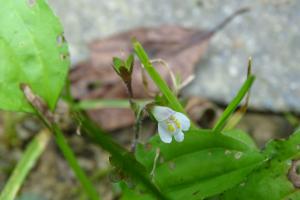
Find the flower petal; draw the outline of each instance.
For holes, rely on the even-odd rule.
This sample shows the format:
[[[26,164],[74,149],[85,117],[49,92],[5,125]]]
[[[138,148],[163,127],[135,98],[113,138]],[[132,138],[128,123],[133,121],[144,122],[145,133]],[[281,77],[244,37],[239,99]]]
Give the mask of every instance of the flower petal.
[[[184,133],[182,131],[178,131],[178,132],[174,134],[174,137],[177,142],[182,142],[184,139]]]
[[[176,112],[171,109],[167,107],[161,106],[154,106],[152,109],[152,113],[156,120],[158,121],[162,121],[168,119],[171,115],[176,114],[174,113]]]
[[[171,143],[172,139],[172,134],[165,129],[162,123],[164,123],[162,122],[160,123],[158,123],[158,132],[161,139],[164,143]]]
[[[190,126],[190,122],[189,118],[188,118],[183,114],[179,112],[176,112],[174,115],[175,118],[180,122],[181,128],[181,129],[185,131],[189,130]]]

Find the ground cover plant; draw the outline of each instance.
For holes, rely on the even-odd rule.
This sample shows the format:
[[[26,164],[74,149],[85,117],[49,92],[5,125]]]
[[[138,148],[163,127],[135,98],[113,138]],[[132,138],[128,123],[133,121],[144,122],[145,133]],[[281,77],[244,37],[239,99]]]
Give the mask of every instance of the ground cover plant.
[[[87,199],[97,200],[101,198],[92,182],[80,166],[73,151],[69,145],[59,124],[54,116],[59,97],[68,104],[71,115],[82,136],[106,151],[110,153],[110,162],[119,178],[117,184],[121,190],[120,199],[168,199],[172,200],[183,199],[230,199],[263,199],[280,199],[293,200],[300,199],[299,181],[300,132],[296,130],[292,136],[285,140],[274,140],[269,142],[264,149],[259,149],[248,134],[239,130],[235,130],[234,126],[241,116],[235,112],[242,101],[247,95],[256,77],[251,72],[251,59],[248,65],[249,71],[248,76],[234,98],[224,111],[212,129],[199,129],[188,117],[180,100],[157,71],[152,61],[143,47],[136,39],[132,39],[132,53],[123,58],[112,57],[112,66],[124,83],[124,90],[128,90],[128,98],[129,104],[136,117],[133,133],[134,138],[131,149],[124,148],[88,118],[77,102],[72,97],[68,72],[70,63],[67,43],[63,36],[63,29],[59,21],[44,0],[15,0],[2,2],[0,9],[0,79],[0,108],[7,111],[31,113],[39,117],[46,127],[27,146],[21,158],[3,189],[0,196],[0,200],[11,200],[16,198],[18,191],[32,168],[45,148],[50,138],[54,137],[57,145],[61,151],[84,191]],[[134,82],[131,76],[134,67],[142,67],[145,72],[149,76],[160,92],[155,98],[144,101],[136,101],[132,89]],[[157,134],[151,137],[146,144],[139,143],[139,138],[142,119],[147,114],[157,125]]]

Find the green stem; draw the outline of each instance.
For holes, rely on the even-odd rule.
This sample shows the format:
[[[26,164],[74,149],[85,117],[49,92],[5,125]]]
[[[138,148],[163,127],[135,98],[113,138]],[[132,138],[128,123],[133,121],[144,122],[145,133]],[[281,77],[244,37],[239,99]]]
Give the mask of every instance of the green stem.
[[[96,190],[91,182],[87,177],[82,169],[79,165],[77,160],[73,152],[69,146],[62,132],[59,127],[55,124],[52,127],[55,134],[55,138],[56,142],[63,154],[65,158],[83,187],[89,197],[89,199],[94,200],[99,200],[100,198]]]
[[[130,104],[128,99],[97,99],[95,100],[84,100],[74,104],[73,109],[83,109],[81,110],[91,109],[110,108],[130,108]],[[149,100],[144,99],[146,100],[135,100],[135,102],[142,103],[149,101]]]
[[[50,138],[50,134],[48,130],[43,130],[34,138],[33,139],[27,147],[22,157],[19,161],[8,181],[5,186],[0,196],[0,200],[14,200],[16,196],[16,195],[29,172],[35,164],[47,145]]]

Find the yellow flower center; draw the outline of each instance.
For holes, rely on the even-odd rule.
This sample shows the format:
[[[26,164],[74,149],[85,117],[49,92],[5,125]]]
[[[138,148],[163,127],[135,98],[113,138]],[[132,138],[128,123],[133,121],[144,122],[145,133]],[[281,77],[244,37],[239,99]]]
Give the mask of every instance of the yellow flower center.
[[[177,120],[173,115],[172,117],[171,115],[170,120],[174,122],[174,123],[178,129],[181,128],[181,125],[179,121],[178,122],[178,118]]]
[[[175,132],[176,129],[180,129],[181,128],[181,124],[180,123],[174,116],[170,116],[168,120],[166,121],[167,129],[169,132]]]
[[[174,132],[175,130],[175,129],[173,125],[170,121],[168,121],[166,122],[167,126],[167,130],[170,132]]]

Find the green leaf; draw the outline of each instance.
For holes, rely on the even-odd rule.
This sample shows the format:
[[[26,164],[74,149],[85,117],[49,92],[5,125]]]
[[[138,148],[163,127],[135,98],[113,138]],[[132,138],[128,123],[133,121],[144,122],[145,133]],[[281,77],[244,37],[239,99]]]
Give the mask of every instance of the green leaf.
[[[33,1],[23,0],[12,0],[10,1],[1,1],[0,12],[0,105],[0,109],[12,111],[18,111],[33,112],[32,108],[27,102],[19,88],[20,83],[25,83],[29,85],[35,93],[43,98],[53,111],[64,84],[68,69],[69,63],[69,59],[67,45],[64,39],[62,27],[58,19],[52,12],[47,4],[44,0]]]
[[[122,190],[122,195],[120,199],[121,200],[153,200],[153,197],[150,195],[142,191],[134,191],[128,187],[126,183],[122,182],[119,183],[121,184],[119,184]]]
[[[221,133],[229,137],[231,137],[235,139],[240,141],[246,145],[250,148],[254,150],[259,150],[256,144],[253,139],[249,136],[250,135],[246,133],[241,130],[237,129],[233,129],[235,130],[225,131]]]
[[[130,54],[127,59],[125,65],[126,63],[126,67],[128,71],[132,72],[134,63],[134,55],[132,54]]]
[[[122,59],[117,57],[113,57],[113,66],[115,70],[122,78],[127,74],[131,74],[133,69],[134,63],[134,58],[133,54],[130,54],[126,60],[122,60]],[[126,74],[121,74],[124,73]]]
[[[249,145],[244,142],[225,135],[206,130],[188,131],[185,135],[185,139],[182,143],[173,142],[169,144],[162,143],[157,135],[153,137],[149,144],[138,146],[136,153],[137,160],[145,166],[150,174],[153,168],[157,147],[161,150],[154,172],[153,180],[165,194],[172,199],[189,199],[194,200],[210,197],[225,191],[233,187],[244,180],[251,172],[263,163],[264,158],[254,146]]]
[[[217,122],[213,129],[215,132],[219,132],[222,131],[223,127],[224,127],[226,122],[230,116],[238,106],[239,104],[247,93],[250,88],[252,85],[255,79],[256,78],[252,75],[250,75],[244,83],[235,97],[227,107]]]
[[[233,189],[225,193],[220,199],[225,200],[241,200],[239,199],[247,200],[251,200],[255,199],[266,200],[272,199],[273,200],[279,200],[288,195],[294,192],[294,188],[287,178],[287,174],[290,166],[288,162],[274,162],[266,164],[258,170],[251,174],[247,179],[247,181],[243,182]]]
[[[261,166],[255,171],[250,174],[246,181],[230,190],[226,192],[221,196],[217,199],[226,200],[239,200],[237,199],[250,200],[254,199],[267,200],[271,199],[274,200],[295,200],[299,199],[300,195],[300,190],[294,187],[292,183],[288,178],[288,174],[292,164],[292,160],[300,158],[300,131],[296,131],[288,140],[279,140],[270,142],[267,146],[263,153],[268,161]]]
[[[268,142],[266,149],[264,150],[264,154],[270,158],[275,158],[279,160],[289,160],[300,157],[300,130],[299,130],[294,133],[286,140],[275,140]]]
[[[122,59],[121,59],[117,57],[113,57],[113,62],[114,68],[119,75],[121,71],[121,67],[125,67],[125,65]]]
[[[134,180],[141,184],[149,193],[158,199],[167,200],[166,196],[162,193],[160,191],[151,181],[144,166],[139,163],[132,154],[125,149],[117,143],[106,133],[105,133],[95,124],[84,115],[80,113],[76,113],[75,117],[77,117],[78,123],[82,125],[82,129],[92,141],[100,146],[111,154],[111,161],[117,169],[119,169],[124,173]]]
[[[151,63],[148,56],[146,52],[142,46],[138,41],[134,40],[133,43],[134,49],[140,61],[144,66],[145,69],[151,78],[162,93],[166,98],[168,101],[169,105],[172,109],[182,113],[186,113],[185,112],[182,106],[174,94],[169,88],[165,80],[161,78],[161,77]]]
[[[249,90],[247,92],[244,104],[234,113],[233,113],[227,121],[227,122],[223,130],[230,130],[234,128],[240,121],[245,114],[247,110],[250,98],[250,87]],[[252,73],[252,58],[250,57],[248,61],[247,73],[247,77],[249,77]]]
[[[49,131],[43,130],[33,139],[27,147],[22,157],[18,163],[9,179],[5,185],[3,191],[2,191],[0,196],[0,200],[14,200],[16,196],[16,195],[23,183],[26,177],[32,168],[35,164],[47,145],[50,138],[50,134]]]
[[[300,198],[300,191],[299,190],[295,190],[297,191],[292,192],[283,198],[281,199],[284,200],[299,200]]]

